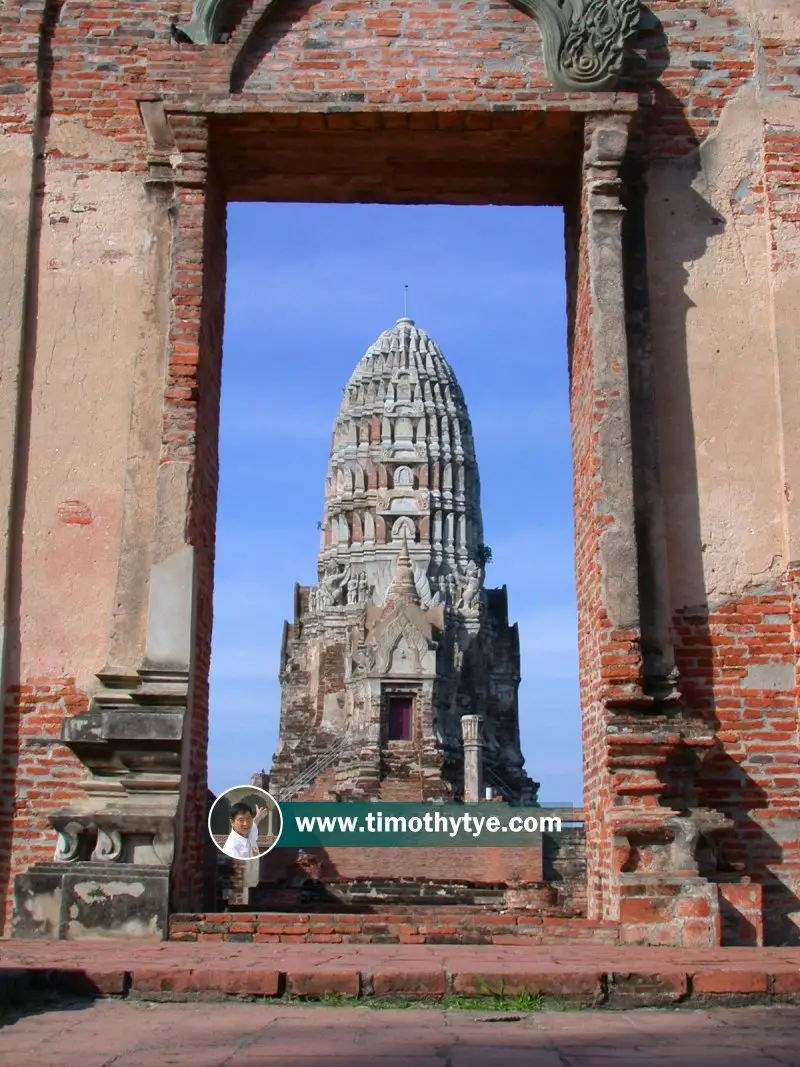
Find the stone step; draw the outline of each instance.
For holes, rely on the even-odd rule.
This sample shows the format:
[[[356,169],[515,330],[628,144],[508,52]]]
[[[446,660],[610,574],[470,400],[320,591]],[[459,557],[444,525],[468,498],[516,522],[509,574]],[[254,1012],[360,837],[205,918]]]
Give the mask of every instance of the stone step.
[[[421,908],[363,914],[333,912],[329,913],[265,912],[237,911],[197,914],[175,914],[170,918],[170,941],[193,942],[215,941],[267,943],[341,943],[505,945],[583,942],[614,944],[618,941],[618,924],[581,918],[543,917],[525,913],[492,913],[480,908],[467,913],[461,910],[445,913],[441,909]]]
[[[282,944],[227,945],[218,943],[191,944],[108,941],[49,942],[9,941],[1,942],[0,1003],[23,991],[175,1000],[257,998],[318,999],[334,995],[365,998],[382,997],[430,999],[483,996],[490,992],[511,998],[523,993],[552,997],[581,1006],[637,1007],[694,1004],[699,1008],[732,1000],[781,1003],[800,1003],[800,959],[797,949],[677,949],[588,944],[564,948],[522,944],[503,948],[458,946],[296,945],[289,953]],[[525,1063],[533,1063],[537,1051],[528,1048]],[[495,1062],[490,1055],[479,1062]]]

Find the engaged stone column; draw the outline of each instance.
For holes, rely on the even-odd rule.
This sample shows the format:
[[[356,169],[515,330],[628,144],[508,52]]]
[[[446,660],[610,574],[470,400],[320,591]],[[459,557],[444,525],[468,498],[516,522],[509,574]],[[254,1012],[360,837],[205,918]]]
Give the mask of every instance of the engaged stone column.
[[[627,148],[630,116],[623,114],[597,115],[587,122],[584,167],[584,195],[585,263],[589,288],[587,306],[579,310],[588,315],[588,337],[590,364],[582,384],[594,415],[591,426],[593,495],[591,515],[596,539],[595,562],[599,567],[599,603],[605,616],[603,632],[597,633],[605,682],[605,699],[639,702],[641,698],[642,671],[638,548],[635,527],[629,374],[623,266],[622,231],[624,211],[620,173]]]
[[[483,718],[478,715],[465,715],[461,719],[464,754],[464,800],[468,803],[477,803],[482,800],[483,788],[483,772],[482,761],[483,739],[482,733],[483,727]]]

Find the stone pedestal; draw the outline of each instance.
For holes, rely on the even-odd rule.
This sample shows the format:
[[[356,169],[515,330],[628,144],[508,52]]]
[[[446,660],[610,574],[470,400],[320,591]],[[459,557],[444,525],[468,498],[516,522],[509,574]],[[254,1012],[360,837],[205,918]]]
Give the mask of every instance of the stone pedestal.
[[[72,867],[63,863],[37,864],[15,879],[12,937],[49,940],[54,939],[72,940],[121,937],[156,941],[166,939],[168,926],[170,877],[169,867],[144,867],[130,863],[114,864],[87,862]]]
[[[143,668],[134,678],[107,671],[98,676],[103,685],[88,712],[64,720],[61,739],[87,767],[87,777],[81,784],[85,795],[47,817],[54,832],[54,862],[36,864],[15,879],[12,937],[72,939],[122,936],[158,940],[166,937],[182,783],[181,758],[187,699],[187,673]]]

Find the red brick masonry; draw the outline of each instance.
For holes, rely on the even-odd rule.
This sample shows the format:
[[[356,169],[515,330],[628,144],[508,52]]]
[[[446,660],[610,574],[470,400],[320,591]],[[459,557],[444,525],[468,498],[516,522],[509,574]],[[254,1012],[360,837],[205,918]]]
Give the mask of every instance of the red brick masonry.
[[[800,948],[736,948],[717,950],[683,950],[610,946],[497,947],[390,945],[312,945],[196,944],[111,942],[89,943],[0,941],[0,1002],[9,988],[17,992],[26,985],[75,993],[166,999],[249,997],[319,998],[328,995],[441,998],[447,995],[477,995],[492,992],[513,996],[523,991],[579,1001],[584,1004],[628,1007],[741,997],[760,1000],[800,1002]]]
[[[565,941],[616,944],[620,937],[619,924],[573,917],[554,918],[525,914],[491,914],[479,909],[441,907],[428,909],[417,908],[380,911],[367,914],[221,913],[173,915],[170,920],[170,940],[179,942],[284,943],[350,944],[355,943],[390,944],[449,944],[472,945],[559,944]]]

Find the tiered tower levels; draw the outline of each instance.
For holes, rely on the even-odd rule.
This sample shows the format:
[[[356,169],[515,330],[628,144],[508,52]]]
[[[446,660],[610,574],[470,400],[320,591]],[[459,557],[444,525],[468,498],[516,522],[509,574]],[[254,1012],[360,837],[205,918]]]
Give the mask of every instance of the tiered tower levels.
[[[409,319],[403,317],[368,349],[348,382],[335,426],[326,486],[319,564],[321,606],[382,603],[404,533],[408,542],[423,608],[442,602],[454,609],[466,593],[467,602],[473,603],[480,583],[483,537],[479,479],[470,421],[461,388],[438,345]]]
[[[484,721],[485,759],[489,780],[504,783],[507,793],[530,798],[536,789],[523,770],[518,727],[519,644],[516,626],[509,626],[505,590],[483,589],[486,558],[480,503],[480,485],[471,426],[463,394],[440,348],[408,318],[402,318],[367,350],[346,386],[334,429],[325,489],[317,586],[296,588],[294,622],[285,626],[281,662],[282,700],[280,738],[271,775],[271,788],[280,797],[337,795],[353,799],[440,799],[462,797],[464,769],[461,719],[466,715],[480,715]]]

